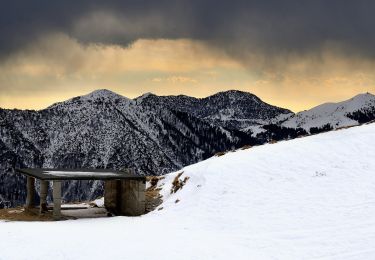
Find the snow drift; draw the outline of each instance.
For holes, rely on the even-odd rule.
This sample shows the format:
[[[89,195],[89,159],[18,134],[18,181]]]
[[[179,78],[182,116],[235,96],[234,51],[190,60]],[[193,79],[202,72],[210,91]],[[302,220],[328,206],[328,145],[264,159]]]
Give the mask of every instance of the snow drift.
[[[155,211],[140,217],[119,217],[43,223],[0,222],[0,259],[207,259],[375,259],[375,223],[373,219],[375,212],[375,123],[338,131],[230,152],[184,168],[180,171],[168,175],[160,182],[165,202]],[[184,186],[175,193],[171,193],[172,183],[180,173],[180,180],[189,177]]]

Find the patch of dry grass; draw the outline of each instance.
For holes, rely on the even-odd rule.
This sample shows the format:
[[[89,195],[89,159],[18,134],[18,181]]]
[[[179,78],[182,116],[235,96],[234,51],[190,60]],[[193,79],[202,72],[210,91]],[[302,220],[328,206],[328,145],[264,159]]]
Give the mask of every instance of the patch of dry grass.
[[[225,152],[219,152],[214,155],[218,157],[225,155],[227,153]]]
[[[335,131],[345,129],[351,128],[356,126],[358,125],[349,125],[351,126],[347,126],[337,127],[335,130]]]
[[[242,147],[241,150],[244,150],[252,148],[252,146],[250,145],[246,145]]]
[[[191,177],[185,176],[185,177],[182,181],[180,178],[184,172],[181,172],[177,174],[172,183],[172,186],[171,193],[175,193],[184,186],[189,179]]]
[[[146,212],[149,212],[154,210],[163,202],[162,197],[162,196],[159,191],[163,188],[158,187],[159,182],[165,178],[164,176],[148,176],[145,181],[150,183],[150,187],[147,188],[145,193],[146,201]]]
[[[36,209],[26,210],[22,207],[18,207],[16,208],[0,209],[0,220],[11,221],[53,221],[53,219],[52,212],[47,212],[40,215],[39,213],[39,209],[35,208]]]

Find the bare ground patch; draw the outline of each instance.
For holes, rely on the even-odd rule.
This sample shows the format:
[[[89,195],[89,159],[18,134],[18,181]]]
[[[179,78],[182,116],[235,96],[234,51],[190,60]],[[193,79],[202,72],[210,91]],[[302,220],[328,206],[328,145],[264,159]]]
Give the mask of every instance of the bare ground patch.
[[[53,219],[52,212],[47,212],[40,215],[39,216],[39,211],[38,209],[26,210],[22,207],[18,207],[16,208],[0,209],[0,218],[1,220],[12,221],[52,221]]]
[[[161,186],[159,182],[165,178],[164,176],[148,176],[150,177],[146,177],[146,182],[149,182],[150,186],[146,189],[145,195],[146,201],[146,212],[149,212],[155,210],[158,206],[162,204],[163,200],[162,201],[162,196],[159,191],[163,189],[159,186]]]
[[[184,172],[181,172],[177,174],[172,183],[172,186],[171,193],[175,193],[183,187],[189,179],[191,177],[186,176],[182,179],[180,179],[180,178]]]

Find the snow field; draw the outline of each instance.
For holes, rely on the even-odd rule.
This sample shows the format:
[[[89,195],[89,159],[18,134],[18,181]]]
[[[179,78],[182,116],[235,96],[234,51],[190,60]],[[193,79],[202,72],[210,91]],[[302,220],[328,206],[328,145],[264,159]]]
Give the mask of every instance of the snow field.
[[[160,183],[164,202],[157,210],[140,217],[118,217],[95,219],[85,219],[56,222],[0,222],[0,259],[174,259],[375,259],[375,160],[375,123],[357,127],[236,151],[192,165],[169,175]],[[184,171],[180,178],[190,177],[183,188],[176,193],[171,194],[172,182],[177,174]]]

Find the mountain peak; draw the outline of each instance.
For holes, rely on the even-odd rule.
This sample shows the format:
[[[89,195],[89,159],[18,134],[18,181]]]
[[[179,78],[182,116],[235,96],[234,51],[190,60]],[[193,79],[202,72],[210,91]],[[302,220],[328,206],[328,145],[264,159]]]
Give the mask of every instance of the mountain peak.
[[[252,93],[244,91],[232,89],[230,90],[223,91],[216,93],[219,94],[240,94],[253,95]]]
[[[106,89],[98,89],[88,94],[71,98],[71,99],[61,102],[56,103],[48,107],[47,109],[56,108],[54,107],[59,107],[76,103],[76,102],[89,101],[99,100],[104,101],[114,102],[118,103],[119,101],[125,103],[131,103],[134,101],[133,100],[118,94],[110,90]]]
[[[125,99],[129,99],[112,91],[107,89],[98,89],[86,95],[81,96],[81,99],[88,99],[93,100],[102,98],[107,99],[119,99],[117,98]]]
[[[239,102],[244,101],[256,103],[261,103],[263,102],[260,98],[255,95],[251,93],[238,90],[227,90],[229,91],[225,91],[219,92],[210,96],[204,99],[227,99],[231,102]]]
[[[363,101],[371,100],[375,99],[375,95],[372,94],[368,92],[364,93],[361,93],[357,95],[350,99],[350,100],[354,100]]]
[[[249,92],[247,92],[239,90],[228,90],[226,91],[222,91],[212,95],[209,97],[221,95],[230,96],[255,96],[255,95]]]

